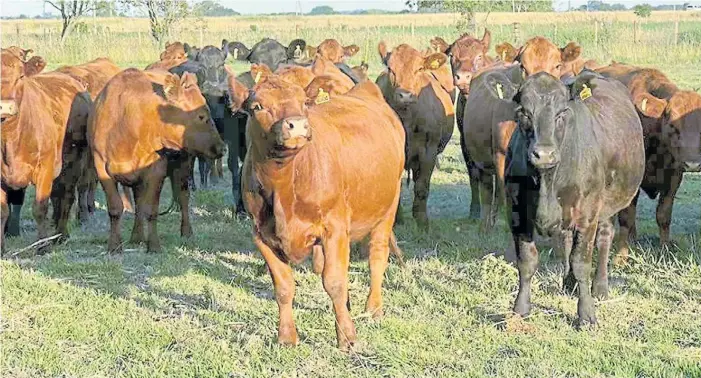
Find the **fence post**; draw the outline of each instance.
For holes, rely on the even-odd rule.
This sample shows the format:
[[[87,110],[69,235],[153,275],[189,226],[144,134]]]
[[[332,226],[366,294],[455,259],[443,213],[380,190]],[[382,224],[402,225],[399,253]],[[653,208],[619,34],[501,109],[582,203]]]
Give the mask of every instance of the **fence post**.
[[[595,26],[594,41],[594,45],[597,46],[598,46],[598,42],[599,26],[599,21],[597,20],[595,20]]]
[[[633,34],[634,44],[637,44],[638,42],[638,24],[637,20],[633,22]]]
[[[514,42],[518,44],[521,40],[520,31],[520,23],[516,22],[514,23],[513,24],[513,38]]]
[[[678,15],[676,21],[675,19],[674,34],[674,43],[675,47],[678,43],[679,29],[679,20]]]

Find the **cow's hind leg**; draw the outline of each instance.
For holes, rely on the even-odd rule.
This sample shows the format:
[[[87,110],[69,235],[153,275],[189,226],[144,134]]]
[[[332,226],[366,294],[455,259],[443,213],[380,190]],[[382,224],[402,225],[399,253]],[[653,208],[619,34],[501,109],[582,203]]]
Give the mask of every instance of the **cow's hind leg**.
[[[2,188],[6,190],[6,196],[7,200],[6,204],[9,204],[7,211],[2,215],[7,217],[6,222],[3,227],[8,236],[12,236],[15,237],[20,235],[21,211],[25,198],[26,188],[16,190],[7,188]]]
[[[347,350],[356,342],[356,331],[349,312],[348,276],[350,257],[350,241],[348,232],[343,225],[331,226],[328,236],[323,241],[325,260],[324,270],[322,274],[323,286],[333,302],[333,306],[336,317],[336,326],[338,346],[342,350]]]
[[[57,232],[63,236],[59,237],[62,242],[69,238],[68,224],[70,216],[70,211],[75,200],[75,181],[67,177],[60,177],[55,183],[56,191],[52,195],[52,202],[55,201],[53,218],[57,229]]]
[[[106,196],[108,210],[110,221],[110,233],[108,243],[108,251],[111,253],[122,253],[123,249],[120,232],[121,224],[121,218],[123,214],[123,204],[118,192],[117,183],[111,178],[100,179],[100,181]]]
[[[47,218],[48,209],[50,196],[51,196],[53,180],[53,169],[44,169],[40,171],[36,184],[36,194],[33,210],[34,217],[37,224],[38,238],[40,240],[47,238],[49,234],[50,223]],[[38,248],[38,254],[44,254],[50,251],[50,244],[46,243]],[[53,166],[53,162],[47,162],[46,166],[51,167]]]
[[[369,246],[370,289],[366,305],[366,312],[370,314],[375,318],[379,318],[383,315],[382,302],[382,285],[386,269],[388,265],[390,239],[394,237],[392,230],[393,216],[389,218],[373,230],[370,237]]]
[[[557,242],[561,252],[559,257],[562,259],[563,265],[563,290],[566,294],[570,295],[574,293],[576,285],[576,280],[572,268],[571,260],[574,237],[574,231],[567,229],[565,230],[561,230]]]
[[[274,287],[276,300],[279,308],[279,317],[278,340],[280,344],[293,346],[298,344],[298,336],[293,315],[293,304],[295,293],[295,284],[291,267],[278,257],[282,254],[277,254],[266,244],[265,244],[257,233],[254,237],[254,242],[265,260],[272,278]]]
[[[485,233],[491,231],[494,225],[495,216],[493,207],[494,199],[494,195],[493,197],[495,187],[494,182],[494,176],[481,170],[479,182],[480,186],[479,192],[481,201],[481,211],[480,232]]]
[[[608,297],[608,292],[609,288],[608,281],[608,263],[610,251],[615,231],[611,218],[603,220],[600,220],[597,233],[598,264],[592,288],[592,293],[594,297],[604,299]]]
[[[430,183],[437,158],[437,149],[428,147],[425,152],[422,152],[419,158],[418,171],[414,171],[414,198],[412,210],[412,214],[419,228],[424,230],[428,230],[429,226],[427,207],[427,203],[430,190]]]
[[[575,234],[574,243],[574,250],[571,258],[572,264],[572,268],[578,287],[579,298],[578,303],[578,315],[580,326],[588,323],[593,324],[597,323],[593,299],[591,295],[590,277],[591,271],[592,254],[598,225],[595,219]]]
[[[629,257],[629,242],[637,237],[636,233],[636,220],[637,204],[640,191],[638,191],[628,207],[620,211],[618,215],[619,225],[619,231],[616,244],[618,251],[612,263],[616,266],[624,265],[627,261]]]
[[[190,192],[188,183],[189,179],[190,168],[194,163],[194,157],[189,156],[182,159],[173,167],[171,172],[169,172],[172,189],[172,194],[177,201],[181,210],[181,236],[187,238],[191,236],[193,232],[190,221],[189,206]]]
[[[144,212],[145,207],[143,203],[142,203],[146,198],[144,194],[145,190],[145,184],[142,182],[137,182],[132,188],[136,205],[134,222],[130,240],[130,243],[134,244],[138,244],[146,240],[144,229],[144,219],[146,215]],[[126,191],[128,189],[122,188]]]
[[[672,216],[674,198],[679,187],[682,181],[682,172],[675,172],[671,179],[669,189],[661,192],[656,211],[656,218],[660,234],[660,243],[661,247],[667,246],[670,240],[670,227]]]

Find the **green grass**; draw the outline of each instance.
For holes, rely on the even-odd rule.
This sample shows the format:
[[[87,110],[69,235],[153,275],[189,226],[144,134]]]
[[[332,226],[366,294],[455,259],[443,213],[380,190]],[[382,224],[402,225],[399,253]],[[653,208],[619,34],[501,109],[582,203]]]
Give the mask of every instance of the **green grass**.
[[[405,271],[391,263],[384,286],[385,317],[377,322],[361,314],[369,286],[368,267],[356,249],[350,275],[350,294],[360,343],[350,355],[336,350],[333,312],[320,280],[306,264],[296,269],[297,293],[294,311],[302,343],[296,349],[276,346],[277,305],[274,300],[271,279],[251,241],[249,221],[233,219],[227,205],[232,201],[224,181],[211,190],[196,191],[192,203],[195,237],[184,242],[179,238],[179,213],[159,218],[164,253],[146,254],[143,246],[130,246],[122,256],[106,254],[108,222],[104,207],[85,231],[75,226],[70,241],[45,257],[28,252],[2,260],[2,377],[176,377],[341,376],[490,376],[519,377],[562,376],[701,377],[701,253],[698,242],[701,176],[687,176],[676,201],[673,235],[680,248],[665,252],[657,248],[653,201],[642,199],[639,216],[641,238],[629,266],[611,270],[612,293],[609,300],[598,304],[599,327],[576,331],[576,298],[560,293],[560,266],[545,242],[541,244],[541,269],[535,279],[532,316],[523,321],[509,317],[517,286],[517,269],[492,253],[501,254],[510,247],[510,237],[502,220],[493,235],[478,236],[476,223],[466,219],[470,190],[456,139],[452,141],[442,159],[442,170],[435,174],[429,203],[432,226],[430,233],[420,233],[411,220],[396,230],[409,263]],[[36,234],[28,205],[22,218],[23,237],[7,241],[10,253],[32,242]],[[127,215],[122,234],[127,237],[134,217]],[[161,206],[166,207],[171,194],[166,188]],[[411,195],[406,189],[402,198],[406,205]]]
[[[599,327],[575,330],[576,298],[560,292],[561,268],[546,239],[539,242],[542,266],[534,279],[533,314],[523,321],[509,316],[517,288],[517,269],[499,256],[511,249],[511,239],[503,219],[491,235],[479,236],[477,223],[467,219],[470,192],[456,132],[433,178],[429,204],[432,229],[427,234],[417,230],[409,215],[410,187],[403,190],[406,223],[395,229],[408,262],[405,270],[391,263],[384,283],[385,317],[377,322],[361,314],[370,283],[367,263],[355,248],[350,277],[350,295],[360,344],[348,355],[337,350],[331,302],[308,263],[296,268],[297,293],[294,312],[302,343],[295,349],[276,345],[278,311],[267,270],[251,239],[251,222],[231,217],[230,176],[210,190],[196,191],[191,202],[195,236],[186,242],[179,238],[179,213],[159,217],[163,253],[146,255],[144,246],[129,246],[123,255],[107,255],[108,221],[101,190],[98,194],[99,212],[85,230],[73,224],[71,240],[45,256],[34,256],[32,251],[11,255],[36,239],[36,230],[31,214],[31,189],[22,218],[23,236],[7,240],[7,253],[2,261],[0,334],[2,377],[231,377],[384,376],[623,377],[701,377],[701,246],[699,242],[701,203],[701,175],[687,175],[675,203],[672,231],[677,248],[660,250],[653,201],[641,197],[638,216],[639,239],[632,251],[631,265],[611,269],[611,299],[597,303]],[[666,57],[658,45],[633,47],[614,41],[619,29],[610,37],[602,30],[600,47],[592,47],[593,40],[581,25],[553,30],[547,25],[523,25],[524,36],[542,32],[560,43],[580,38],[592,57],[660,67],[674,80],[685,88],[701,88],[699,40],[678,48],[680,53]],[[129,39],[121,35],[109,44],[101,37],[86,46],[74,41],[62,48],[48,43],[34,48],[49,58],[49,67],[86,61],[107,47],[121,66],[144,66],[157,58],[158,47],[143,44],[127,50]],[[425,42],[434,34],[452,36],[455,30],[449,25],[438,27],[416,26],[416,36],[410,36],[407,28],[366,28],[374,40]],[[354,26],[329,31],[349,43],[358,33]],[[509,37],[509,27],[494,27],[494,43]],[[645,32],[664,34],[671,25],[644,26]],[[122,233],[128,239],[134,216],[126,215]],[[170,201],[170,186],[166,184],[160,207],[164,210]],[[682,22],[680,32],[698,33],[698,28]],[[250,43],[266,31],[249,32],[243,36]],[[216,43],[226,32],[206,36]],[[301,29],[317,42],[322,35]],[[39,34],[24,40],[41,43]],[[372,74],[380,72],[379,62],[374,62]],[[247,68],[236,64],[237,72]]]

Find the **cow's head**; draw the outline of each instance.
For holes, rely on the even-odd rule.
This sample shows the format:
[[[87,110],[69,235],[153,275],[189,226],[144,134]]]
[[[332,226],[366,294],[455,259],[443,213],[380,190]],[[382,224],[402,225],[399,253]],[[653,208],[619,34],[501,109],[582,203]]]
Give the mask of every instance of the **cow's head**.
[[[519,126],[529,140],[528,158],[532,165],[540,170],[553,168],[560,162],[560,147],[566,131],[566,126],[572,114],[569,104],[570,95],[568,89],[560,80],[545,72],[541,72],[527,78],[521,87],[516,100],[519,105],[517,109],[517,118]]]
[[[25,50],[14,46],[6,49],[2,49],[0,58],[1,66],[0,75],[1,79],[0,88],[1,94],[0,98],[7,100],[14,98],[13,94],[18,83],[22,78],[32,76],[41,72],[46,67],[46,62],[41,56],[34,56],[27,60],[28,55],[33,50]]]
[[[192,46],[187,43],[184,43],[184,50],[188,59],[191,60],[197,60],[198,55],[202,49],[195,46]]]
[[[308,118],[308,110],[304,88],[297,85],[281,80],[277,75],[271,74],[256,84],[252,89],[247,91],[237,80],[230,80],[230,91],[234,100],[234,108],[240,108],[249,115],[247,134],[250,139],[252,149],[265,156],[277,159],[286,159],[295,156],[312,138],[312,131]]]
[[[310,69],[315,76],[326,76],[338,84],[338,90],[344,93],[350,90],[355,84],[350,77],[339,69],[339,67],[319,54],[317,54],[316,58]]]
[[[379,54],[387,68],[388,78],[394,89],[393,99],[391,99],[392,105],[396,108],[405,108],[417,102],[420,91],[426,84],[422,77],[423,73],[432,73],[438,70],[446,64],[448,57],[442,53],[436,53],[426,56],[410,46],[406,44],[399,45],[390,52],[384,42],[381,42],[378,47]]]
[[[210,109],[212,116],[215,120],[224,118],[228,105],[228,94],[227,73],[225,69],[225,64],[226,54],[218,48],[213,46],[206,46],[199,51],[196,61],[200,64],[201,68],[198,79],[199,85]]]
[[[364,60],[359,66],[356,66],[352,67],[352,71],[357,78],[358,78],[360,82],[363,82],[369,80],[368,76],[369,66]]]
[[[316,50],[319,55],[325,58],[334,63],[341,63],[358,53],[360,49],[357,45],[342,46],[337,40],[333,39],[327,39],[320,43]]]
[[[656,120],[662,140],[666,140],[677,167],[689,172],[696,172],[701,171],[701,95],[693,91],[677,91],[667,99],[661,99],[646,91],[642,91],[633,94],[634,103],[638,111],[646,117]]]
[[[171,43],[166,41],[165,49],[160,55],[160,60],[183,60],[187,59],[187,55],[184,44],[180,42],[175,42]]]
[[[231,56],[234,60],[243,61],[247,61],[252,51],[241,42],[237,41],[233,42],[228,42],[225,38],[222,42],[222,49],[226,54],[227,56]]]
[[[542,37],[535,37],[528,41],[525,45],[518,49],[505,42],[497,47],[497,53],[502,61],[508,63],[515,62],[519,62],[523,69],[524,76],[529,76],[541,72],[546,72],[558,78],[571,74],[576,75],[580,72],[571,73],[575,67],[580,66],[573,63],[580,59],[581,51],[581,47],[574,42],[569,42],[563,49],[558,47],[546,38]]]
[[[291,41],[287,49],[287,55],[289,60],[298,61],[304,60],[306,46],[306,42],[302,39],[296,39]]]
[[[169,131],[177,136],[179,146],[175,145],[191,153],[211,158],[218,158],[223,156],[225,146],[215,127],[205,100],[198,86],[196,76],[190,73],[184,73],[182,77],[172,74],[167,74],[163,84],[163,93],[169,105],[160,108],[161,117],[169,124],[164,127],[171,127],[175,129]]]
[[[297,65],[288,65],[279,68],[275,73],[279,76],[281,80],[291,83],[296,84],[304,88],[314,79],[315,75],[312,71],[311,67],[304,67]]]
[[[454,84],[460,89],[463,94],[469,94],[470,84],[473,76],[480,70],[488,65],[490,61],[486,54],[489,49],[491,41],[491,33],[486,29],[482,39],[477,39],[466,34],[462,36],[457,40],[448,48],[447,52],[450,57],[453,73]]]

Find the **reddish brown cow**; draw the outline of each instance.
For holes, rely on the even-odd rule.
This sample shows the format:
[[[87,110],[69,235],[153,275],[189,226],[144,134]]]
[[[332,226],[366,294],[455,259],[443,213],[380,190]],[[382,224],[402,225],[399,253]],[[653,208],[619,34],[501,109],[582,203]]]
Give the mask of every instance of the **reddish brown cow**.
[[[681,90],[657,69],[635,67],[619,64],[615,64],[597,69],[602,75],[616,79],[626,85],[642,122],[645,137],[646,167],[641,189],[652,199],[659,197],[656,213],[656,218],[659,229],[661,245],[666,245],[670,240],[670,228],[674,198],[683,178],[683,172],[698,172],[701,168],[701,96],[697,92]],[[622,230],[630,230],[630,239],[636,239],[636,222],[637,194],[630,206],[618,215]],[[618,264],[624,263],[628,256],[627,249],[622,249],[614,261]]]
[[[79,65],[59,67],[56,71],[67,74],[79,80],[85,84],[93,102],[109,80],[123,70],[107,58],[99,58],[90,62]],[[78,185],[78,206],[79,208],[78,217],[81,223],[85,223],[94,212],[95,194],[96,186],[98,181],[95,171],[90,167],[86,167]],[[132,200],[128,189],[123,188],[122,195],[122,199],[124,207],[128,212],[133,212]]]
[[[75,194],[75,186],[81,173],[80,166],[86,151],[86,125],[92,106],[91,101],[82,83],[67,75],[60,73],[45,73],[19,80],[14,90],[14,98],[17,103],[18,113],[5,119],[2,124],[2,147],[4,159],[2,165],[2,181],[4,186],[14,189],[26,188],[30,183],[36,187],[36,194],[33,212],[37,224],[38,238],[43,239],[49,236],[49,225],[47,221],[48,202],[51,198],[54,208],[54,222],[63,239],[68,237],[67,223],[70,209],[73,203]],[[3,211],[2,217],[3,229],[8,214]],[[39,249],[40,253],[48,252],[49,246],[44,246]]]
[[[519,62],[523,68],[525,77],[540,72],[547,72],[554,76],[559,78],[567,76],[576,76],[585,68],[593,69],[599,67],[595,60],[585,60],[581,55],[581,48],[577,43],[573,42],[568,43],[565,47],[559,48],[546,38],[542,37],[535,37],[526,42],[521,48],[517,49],[507,42],[505,42],[497,46],[497,53],[501,60],[506,63]]]
[[[327,39],[321,42],[317,48],[316,53],[333,63],[342,63],[359,52],[360,48],[356,45],[342,46],[336,39]]]
[[[367,64],[364,60],[360,65],[352,67],[351,69],[354,75],[358,78],[360,83],[361,82],[368,81],[369,79],[368,75],[369,67],[368,62]]]
[[[454,125],[454,109],[451,95],[453,86],[446,87],[452,80],[444,80],[450,68],[446,65],[448,58],[443,52],[425,56],[411,46],[404,44],[394,48],[390,53],[383,41],[378,46],[379,53],[388,71],[380,75],[377,81],[387,101],[398,114],[406,132],[406,169],[411,171],[414,181],[414,200],[412,212],[419,226],[428,229],[427,203],[430,187],[430,181],[438,156],[442,152],[452,136]]]
[[[171,43],[167,43],[164,51],[160,55],[160,60],[149,65],[144,69],[149,70],[154,70],[158,69],[167,71],[184,63],[187,62],[188,58],[184,44],[180,42]]]
[[[188,211],[188,193],[187,176],[190,170],[186,163],[190,158],[182,152],[201,154],[209,158],[218,158],[223,155],[224,145],[213,123],[204,98],[199,90],[195,76],[186,72],[182,78],[166,72],[129,69],[114,76],[96,99],[94,116],[90,119],[88,136],[98,177],[107,196],[110,221],[110,236],[108,246],[110,251],[121,252],[120,222],[123,210],[123,206],[117,190],[117,182],[133,188],[137,205],[136,216],[131,242],[144,241],[143,222],[145,216],[149,226],[147,251],[159,251],[160,245],[157,230],[158,205],[163,182],[167,174],[169,155],[174,159],[184,159],[178,177],[185,177],[184,187],[180,196],[182,214],[181,235],[188,236],[191,232]]]
[[[283,344],[297,345],[298,338],[292,312],[295,284],[289,263],[299,263],[308,257],[313,249],[322,251],[316,256],[323,260],[323,285],[332,300],[335,313],[338,344],[341,349],[348,349],[356,341],[356,332],[349,312],[348,275],[350,242],[370,236],[370,256],[371,288],[365,311],[377,316],[382,314],[381,286],[388,259],[389,243],[395,244],[392,229],[400,193],[404,139],[401,123],[390,107],[385,103],[377,86],[372,83],[362,83],[345,95],[338,96],[328,102],[306,108],[304,89],[272,76],[253,87],[253,94],[244,102],[251,115],[248,126],[251,146],[244,165],[243,188],[246,207],[254,221],[254,240],[266,261],[272,276],[280,314],[278,341]],[[231,93],[246,95],[234,80]],[[237,97],[235,102],[241,104],[244,99]]]
[[[1,78],[0,87],[1,94],[0,99],[0,120],[13,115],[18,111],[15,100],[15,89],[20,80],[25,77],[29,77],[39,73],[43,70],[46,64],[43,58],[37,56],[33,57],[27,61],[28,54],[33,51],[30,49],[23,49],[16,46],[12,46],[6,49],[2,49],[0,74]],[[25,189],[14,190],[10,188],[3,187],[3,191],[8,190],[4,195],[6,202],[3,202],[3,215],[9,217],[7,224],[7,234],[10,236],[19,236],[20,232],[20,219],[21,209],[24,201]],[[2,231],[4,234],[4,227]]]

